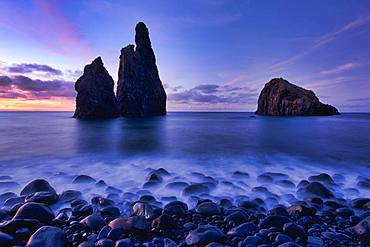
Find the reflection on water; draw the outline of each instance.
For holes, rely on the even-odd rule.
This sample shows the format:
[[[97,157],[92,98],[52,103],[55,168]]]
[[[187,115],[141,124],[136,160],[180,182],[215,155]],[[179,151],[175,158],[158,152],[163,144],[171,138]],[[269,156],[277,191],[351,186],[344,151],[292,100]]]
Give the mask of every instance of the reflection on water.
[[[163,167],[172,173],[172,177],[168,178],[168,182],[175,181],[196,182],[191,172],[201,172],[216,179],[219,183],[212,196],[232,196],[243,195],[256,196],[252,186],[262,186],[256,177],[266,171],[285,173],[293,183],[298,184],[301,179],[323,172],[333,175],[339,173],[346,175],[345,181],[338,186],[336,193],[344,193],[349,197],[359,196],[367,192],[360,188],[356,190],[357,176],[369,174],[370,156],[370,114],[346,114],[330,117],[294,117],[290,118],[268,117],[251,118],[252,113],[170,113],[166,116],[153,118],[135,119],[117,118],[119,119],[89,121],[70,118],[72,113],[60,112],[18,113],[2,112],[0,116],[0,163],[1,175],[9,175],[21,185],[34,178],[47,178],[53,184],[62,189],[70,188],[73,177],[80,174],[87,174],[97,179],[104,179],[108,184],[134,192],[141,190],[150,169]],[[166,196],[170,195],[181,197],[181,191],[175,190],[170,191],[163,185],[150,191],[157,196]],[[295,192],[295,187],[291,188],[270,186],[268,190],[279,195]],[[242,171],[250,174],[250,178],[236,181],[232,173],[236,171]],[[96,187],[84,188],[94,194]],[[1,193],[9,188],[0,188]],[[238,182],[229,187],[231,182]]]
[[[71,158],[83,155],[88,156],[100,157],[104,160],[111,158],[144,157],[148,155],[154,155],[158,158],[175,158],[208,159],[224,157],[239,159],[243,157],[254,156],[268,156],[279,154],[297,157],[315,163],[334,163],[338,161],[352,165],[370,165],[370,157],[368,151],[370,147],[370,114],[344,114],[340,116],[324,117],[295,117],[291,118],[261,117],[251,118],[251,113],[170,113],[166,116],[161,117],[138,119],[129,119],[121,118],[110,120],[85,121],[71,118],[72,114],[68,112],[30,113],[10,113],[2,112],[0,116],[0,161],[17,161],[28,160],[34,157],[41,158]]]

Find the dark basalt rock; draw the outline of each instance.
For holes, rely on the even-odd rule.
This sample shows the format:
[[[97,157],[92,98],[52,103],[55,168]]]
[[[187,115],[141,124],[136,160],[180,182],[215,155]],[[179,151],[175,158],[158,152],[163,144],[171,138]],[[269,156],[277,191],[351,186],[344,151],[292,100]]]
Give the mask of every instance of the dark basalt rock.
[[[313,91],[305,89],[290,83],[282,78],[274,78],[266,84],[260,94],[258,101],[258,107],[256,114],[262,115],[279,116],[315,116],[338,115],[340,114],[336,108],[330,105],[321,103]]]
[[[85,66],[83,75],[75,82],[75,90],[77,91],[76,104],[76,109],[74,115],[75,118],[85,119],[114,118],[119,116],[117,106],[117,102],[113,91],[114,81],[105,68],[103,64],[102,60],[99,56],[90,64]]]
[[[27,184],[22,190],[20,194],[23,196],[24,195],[28,196],[37,192],[45,192],[56,193],[55,189],[45,180],[43,179],[36,179]]]
[[[61,247],[65,246],[66,240],[64,232],[59,228],[58,227],[48,226],[43,226],[34,233],[29,240],[26,246],[27,247]]]
[[[155,56],[152,48],[148,30],[144,23],[141,22],[136,25],[135,31],[136,31],[135,39],[136,47],[133,45],[129,45],[121,50],[118,78],[117,94],[118,104],[120,114],[124,116],[137,117],[164,115],[166,114],[166,101],[167,97],[157,69]]]
[[[39,203],[30,202],[21,206],[17,211],[14,217],[13,216],[13,220],[20,219],[34,219],[39,221],[42,223],[48,223],[54,218],[54,214],[52,210],[47,206],[43,204]]]

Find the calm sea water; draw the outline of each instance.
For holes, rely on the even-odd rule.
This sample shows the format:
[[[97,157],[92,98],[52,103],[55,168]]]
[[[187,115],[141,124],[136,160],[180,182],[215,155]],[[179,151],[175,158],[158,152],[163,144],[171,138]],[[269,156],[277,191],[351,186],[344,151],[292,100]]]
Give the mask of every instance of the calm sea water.
[[[190,172],[197,171],[213,176],[227,179],[232,172],[238,170],[247,172],[253,175],[266,171],[276,171],[288,174],[295,183],[311,174],[326,172],[330,174],[339,173],[347,176],[348,187],[351,187],[357,176],[369,174],[370,156],[370,114],[346,114],[328,117],[251,117],[253,113],[170,113],[164,117],[141,119],[127,119],[123,118],[100,121],[84,121],[71,118],[72,112],[0,112],[0,175],[10,175],[20,184],[36,177],[46,177],[60,184],[67,184],[67,178],[80,174],[88,174],[98,179],[102,178],[117,186],[123,186],[124,181],[136,181],[138,188],[144,180],[149,168],[164,167],[180,177],[187,177]],[[63,179],[58,178],[58,174],[66,175]]]

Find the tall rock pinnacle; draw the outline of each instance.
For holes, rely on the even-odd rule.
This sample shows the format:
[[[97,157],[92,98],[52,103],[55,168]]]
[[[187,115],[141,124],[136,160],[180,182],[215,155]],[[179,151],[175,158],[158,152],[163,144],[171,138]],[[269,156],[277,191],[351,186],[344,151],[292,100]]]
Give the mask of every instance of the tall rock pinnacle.
[[[149,32],[145,24],[140,21],[136,26],[135,30],[136,32],[135,39],[136,47],[133,45],[128,45],[121,50],[118,78],[117,95],[119,113],[123,116],[142,117],[149,116],[166,115],[166,102],[167,96],[159,76],[158,70],[154,53],[149,36]]]
[[[258,107],[256,114],[262,115],[281,116],[315,116],[338,115],[340,114],[336,108],[330,105],[321,103],[313,91],[302,88],[287,81],[281,78],[274,78],[266,84],[260,94],[258,101]]]
[[[75,118],[87,119],[96,118],[111,118],[118,117],[119,115],[117,107],[117,102],[113,91],[114,81],[105,68],[103,64],[102,60],[99,56],[90,64],[85,66],[83,75],[75,82],[75,90],[77,91],[76,104],[76,109],[74,115]]]

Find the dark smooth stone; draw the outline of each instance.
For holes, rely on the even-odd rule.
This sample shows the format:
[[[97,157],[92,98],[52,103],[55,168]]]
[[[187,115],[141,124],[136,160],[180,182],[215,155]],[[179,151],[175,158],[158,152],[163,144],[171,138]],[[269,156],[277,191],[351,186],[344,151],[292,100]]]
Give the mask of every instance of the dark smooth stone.
[[[100,215],[96,214],[93,214],[86,217],[80,221],[81,224],[85,224],[91,231],[96,232],[101,230],[106,224],[104,220]]]
[[[0,195],[0,205],[2,205],[6,200],[10,198],[18,196],[14,193],[12,192],[6,192]]]
[[[75,216],[80,217],[84,217],[92,214],[93,213],[93,209],[91,205],[80,204],[72,208],[72,215]]]
[[[288,224],[284,224],[283,228],[283,232],[287,235],[294,239],[294,240],[298,238],[299,237],[300,239],[305,241],[307,239],[307,235],[305,231],[305,228],[299,225],[297,225],[293,223],[286,223]]]
[[[259,231],[259,229],[255,224],[251,223],[245,223],[233,228],[227,232],[227,236],[228,235],[232,237],[238,236],[239,237],[246,237],[252,235],[253,235]]]
[[[308,236],[307,242],[307,246],[310,247],[320,247],[324,245],[324,243],[322,239],[318,237],[310,236]]]
[[[162,214],[162,215],[152,221],[152,227],[162,229],[172,229],[176,228],[176,223],[174,219],[169,215],[165,214]]]
[[[142,195],[139,199],[140,202],[145,202],[149,203],[154,202],[157,200],[151,195]]]
[[[302,180],[298,183],[297,188],[300,189],[301,189],[305,187],[309,184],[309,181],[305,180]]]
[[[254,236],[249,236],[243,240],[242,245],[243,246],[256,246],[261,242],[263,241],[260,237]]]
[[[99,180],[98,183],[97,181],[95,185],[98,187],[103,187],[107,186],[107,185],[104,180]]]
[[[350,206],[354,208],[362,208],[364,204],[368,203],[369,201],[370,203],[370,198],[356,198],[358,199],[354,199],[350,201]]]
[[[26,245],[26,247],[61,247],[65,246],[66,242],[65,234],[64,233],[60,228],[51,226],[44,226],[39,229],[31,236]]]
[[[249,178],[250,176],[247,172],[237,171],[236,170],[233,174],[233,177],[240,178]]]
[[[287,208],[287,210],[290,216],[296,218],[300,218],[304,216],[313,216],[316,214],[317,210],[313,207],[309,207],[301,204],[302,205],[293,205]]]
[[[248,218],[246,214],[241,211],[235,211],[225,217],[225,221],[229,222],[233,222],[237,225],[244,223],[248,221]]]
[[[174,201],[169,203],[164,207],[163,212],[164,213],[171,215],[184,215],[188,210],[188,205],[180,201]]]
[[[119,194],[122,193],[122,190],[118,188],[111,186],[107,186],[109,187],[106,187],[105,191],[107,194],[111,193],[115,193]]]
[[[0,231],[0,246],[3,247],[9,247],[13,246],[13,245],[15,242],[15,238],[13,236],[6,233]]]
[[[226,236],[221,230],[214,226],[208,225],[199,225],[198,228],[189,232],[185,240],[188,245],[191,245],[204,246],[212,242],[218,242],[223,243],[225,242],[227,238]]]
[[[285,234],[277,234],[276,238],[275,239],[275,244],[279,245],[290,242],[294,242],[292,238]]]
[[[124,231],[123,228],[114,228],[116,229],[111,229],[108,234],[107,237],[107,238],[112,240],[115,241],[119,240],[122,235],[123,233],[124,235]]]
[[[282,229],[283,225],[287,223],[292,223],[292,221],[290,218],[283,216],[268,216],[262,220],[259,224],[259,227],[262,229],[264,229],[272,227],[276,227]]]
[[[313,197],[309,198],[305,198],[304,201],[307,202],[319,205],[322,205],[323,204],[323,200],[321,198],[317,197]]]
[[[354,215],[354,213],[353,209],[349,208],[337,208],[335,212],[337,216],[339,216],[345,218],[349,218]]]
[[[60,195],[59,200],[61,202],[71,202],[75,200],[80,199],[82,197],[82,193],[80,191],[74,190],[66,190]]]
[[[24,195],[27,196],[31,194],[33,194],[37,192],[47,192],[56,193],[55,189],[45,180],[41,179],[36,179],[27,184],[22,190],[20,194],[20,195]]]
[[[277,205],[277,206],[268,211],[267,214],[269,216],[273,215],[282,216],[287,216],[288,218],[289,214],[285,206],[281,205]]]
[[[196,206],[195,211],[203,215],[207,215],[208,216],[221,214],[222,211],[221,210],[220,206],[213,202],[204,202]]]
[[[343,241],[351,240],[351,238],[350,237],[346,235],[341,233],[331,232],[322,232],[321,234],[323,238],[325,238],[333,240],[345,240]]]
[[[11,197],[5,200],[4,205],[5,208],[10,208],[16,205],[16,204],[23,203],[25,199],[25,196],[18,196],[20,197],[16,196],[18,197]]]
[[[98,240],[102,239],[107,238],[107,236],[111,229],[108,225],[105,225],[100,231],[97,237]]]
[[[148,232],[149,230],[149,226],[144,216],[131,216],[126,220],[122,218],[118,218],[110,222],[109,225],[112,229],[118,228],[122,228],[126,231],[135,234],[144,234]]]
[[[321,182],[329,184],[335,184],[335,183],[331,176],[325,173],[321,173],[321,174],[313,176],[311,176],[307,179],[311,182]]]
[[[86,183],[95,183],[96,181],[95,179],[87,175],[79,175],[75,177],[72,182],[73,184]]]
[[[43,204],[31,202],[23,205],[19,208],[13,219],[34,219],[39,221],[42,223],[49,223],[55,217],[53,211],[47,206]]]
[[[163,179],[159,174],[155,173],[151,173],[151,175],[150,173],[147,179],[148,182],[153,182],[160,183],[164,180]]]
[[[333,198],[334,196],[332,192],[322,184],[319,182],[313,182],[311,183],[310,183],[305,187],[299,190],[298,189],[298,194],[301,194],[304,198],[305,196],[306,195],[312,195],[324,198]]]
[[[102,207],[113,206],[115,204],[113,200],[98,196],[96,196],[91,199],[91,203],[97,206]]]
[[[185,182],[170,182],[172,183],[168,183],[165,187],[169,189],[181,190],[188,186],[189,186],[189,184]]]
[[[281,179],[283,180],[278,180],[276,183],[281,186],[284,187],[291,188],[295,188],[295,184],[291,181],[286,179]]]
[[[220,206],[225,209],[229,208],[233,206],[233,203],[228,199],[224,198],[220,200]]]
[[[192,195],[198,195],[204,193],[209,193],[210,191],[209,187],[203,184],[193,184],[184,188],[182,193],[187,196]]]
[[[33,202],[42,203],[50,205],[55,204],[57,201],[58,203],[59,196],[55,193],[51,192],[47,192],[41,191],[43,192],[37,192],[33,194],[28,195],[25,199],[25,202]]]
[[[18,219],[14,220],[6,221],[2,223],[0,223],[0,231],[13,234],[14,233],[18,230],[22,228],[27,228],[31,230],[32,232],[36,230],[42,226],[42,225],[38,220],[32,219]]]
[[[131,240],[128,238],[124,239],[123,239],[116,241],[115,246],[116,247],[130,247],[131,245]]]
[[[104,208],[100,210],[100,212],[103,217],[111,216],[115,217],[119,217],[120,216],[120,212],[119,208],[118,208],[114,206],[107,206],[109,207],[104,207]]]
[[[363,240],[368,244],[370,244],[370,216],[368,216],[368,217],[359,222],[356,226],[353,227],[354,232],[357,237]]]

